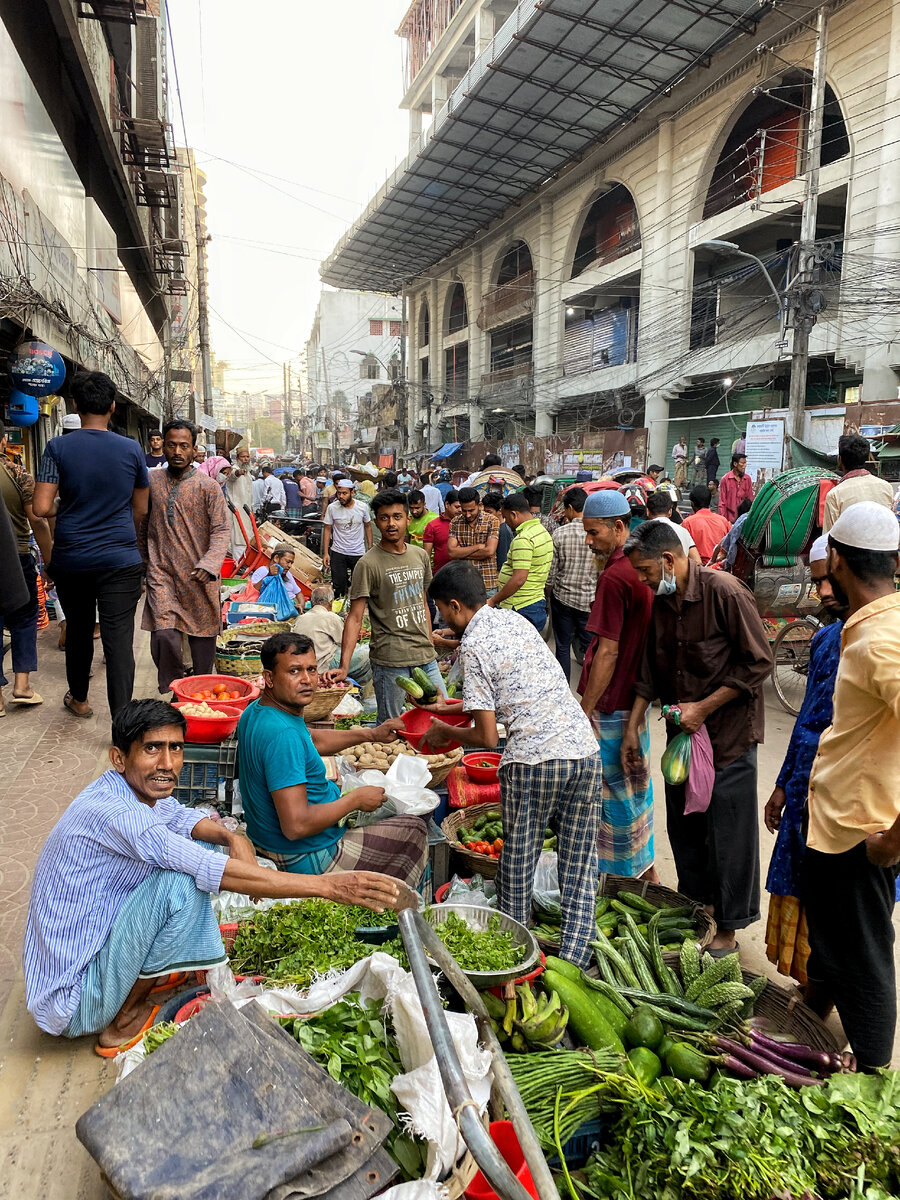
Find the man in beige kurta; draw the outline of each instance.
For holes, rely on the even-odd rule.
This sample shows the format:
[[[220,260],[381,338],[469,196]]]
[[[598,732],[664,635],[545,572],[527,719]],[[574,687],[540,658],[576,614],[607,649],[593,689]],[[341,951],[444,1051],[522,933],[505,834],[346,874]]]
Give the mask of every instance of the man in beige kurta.
[[[247,547],[246,539],[241,530],[241,524],[247,536],[252,536],[251,522],[244,506],[252,506],[252,478],[250,474],[250,450],[245,446],[238,449],[234,456],[234,467],[225,480],[225,494],[237,511],[238,516],[230,513],[231,529],[231,553],[236,563],[241,558]]]
[[[151,473],[149,511],[142,528],[140,543],[146,567],[146,601],[141,628],[151,631],[151,654],[157,667],[159,692],[169,691],[172,680],[184,676],[182,634],[189,640],[194,675],[214,673],[216,638],[221,628],[219,574],[231,542],[231,531],[221,486],[203,472],[192,469],[192,461],[196,432],[187,421],[174,421],[165,426],[163,450],[168,466]]]

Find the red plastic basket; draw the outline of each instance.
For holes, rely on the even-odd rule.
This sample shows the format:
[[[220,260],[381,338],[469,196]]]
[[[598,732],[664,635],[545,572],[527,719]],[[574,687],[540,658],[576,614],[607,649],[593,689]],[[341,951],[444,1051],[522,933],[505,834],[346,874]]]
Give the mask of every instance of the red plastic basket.
[[[258,697],[260,693],[259,688],[248,680],[240,677],[222,674],[190,676],[172,681],[171,686],[176,702],[193,702],[200,691],[208,691],[217,684],[222,683],[228,686],[229,691],[241,691],[241,696],[235,699],[211,700],[206,701],[212,708],[222,711],[223,707],[243,711],[249,703]]]

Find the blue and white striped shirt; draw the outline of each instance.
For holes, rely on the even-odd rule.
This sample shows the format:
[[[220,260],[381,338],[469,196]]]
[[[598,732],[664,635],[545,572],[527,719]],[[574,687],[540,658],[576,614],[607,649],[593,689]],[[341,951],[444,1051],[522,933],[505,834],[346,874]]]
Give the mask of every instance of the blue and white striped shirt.
[[[227,858],[191,839],[191,831],[204,815],[183,806],[172,797],[158,800],[153,807],[143,803],[115,770],[108,770],[76,797],[51,832],[40,854],[33,881],[23,951],[27,1006],[40,1028],[51,1034],[62,1034],[78,1007],[84,971],[106,942],[117,914],[127,897],[156,870],[170,870],[192,875],[201,891],[219,892]]]

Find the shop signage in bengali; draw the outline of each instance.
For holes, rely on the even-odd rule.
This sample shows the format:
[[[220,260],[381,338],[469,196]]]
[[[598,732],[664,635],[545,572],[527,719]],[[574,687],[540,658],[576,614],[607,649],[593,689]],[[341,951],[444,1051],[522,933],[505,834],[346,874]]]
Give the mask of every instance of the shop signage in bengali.
[[[330,448],[331,444],[331,433],[327,430],[317,430],[312,433],[313,443],[316,448]]]
[[[784,419],[748,420],[746,438],[747,472],[751,479],[755,481],[759,471],[765,470],[768,476],[778,473],[783,469],[785,424]]]
[[[61,355],[44,341],[32,340],[23,343],[10,355],[8,367],[10,377],[16,389],[27,395],[37,397],[49,395],[58,391],[66,376],[65,364]]]
[[[214,432],[219,428],[220,422],[214,417],[203,414],[199,414],[197,418],[197,424],[202,428]]]

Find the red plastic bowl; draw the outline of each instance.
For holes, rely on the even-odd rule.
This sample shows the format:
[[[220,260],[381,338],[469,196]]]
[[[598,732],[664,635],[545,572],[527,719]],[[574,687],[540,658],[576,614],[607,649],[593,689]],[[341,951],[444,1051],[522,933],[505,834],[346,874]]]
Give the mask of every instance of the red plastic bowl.
[[[241,714],[239,708],[216,704],[216,710],[224,714],[221,718],[206,718],[194,716],[184,713],[187,724],[185,739],[188,743],[208,744],[220,742],[233,733],[237,727]],[[175,707],[181,711],[184,703],[176,703]]]
[[[495,752],[474,752],[463,756],[462,763],[468,777],[472,782],[484,784],[494,784],[498,782],[498,769],[502,754]],[[485,767],[478,764],[490,761],[491,767]]]
[[[227,675],[199,675],[173,680],[171,686],[176,702],[194,702],[198,692],[211,690],[213,686],[222,683],[227,685],[230,692],[236,690],[241,691],[241,696],[233,699],[205,701],[217,711],[222,711],[226,708],[243,711],[249,703],[260,695],[260,689],[246,679]]]
[[[454,727],[465,727],[471,724],[471,716],[462,711],[462,700],[450,699],[447,703],[459,706],[459,714],[434,714],[419,708],[408,709],[402,716],[401,720],[409,743],[413,749],[420,750],[421,738],[430,726],[433,717]],[[444,748],[444,752],[459,748],[460,743],[452,742]],[[422,752],[427,753],[438,753],[427,746]]]

